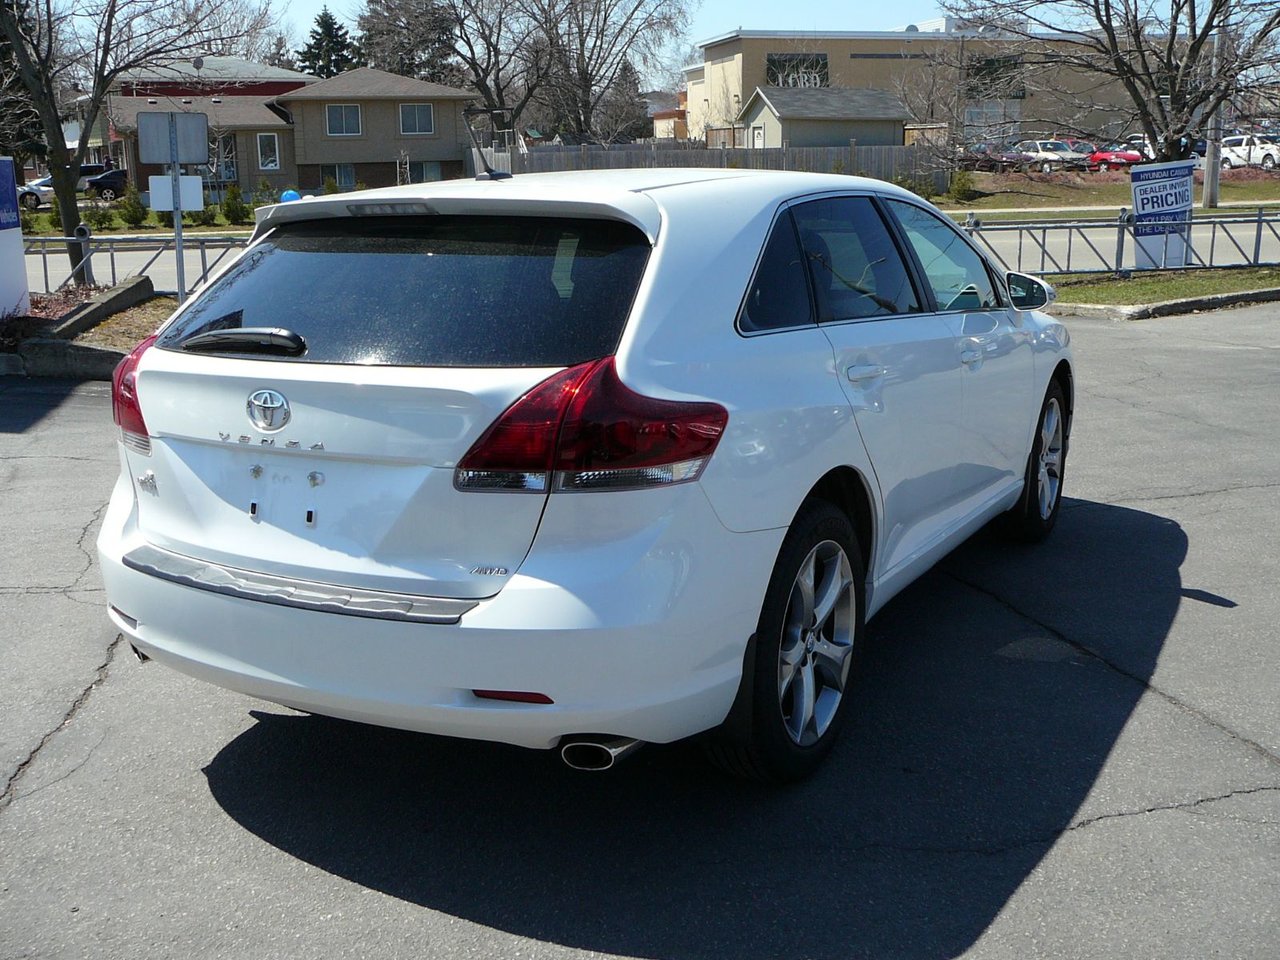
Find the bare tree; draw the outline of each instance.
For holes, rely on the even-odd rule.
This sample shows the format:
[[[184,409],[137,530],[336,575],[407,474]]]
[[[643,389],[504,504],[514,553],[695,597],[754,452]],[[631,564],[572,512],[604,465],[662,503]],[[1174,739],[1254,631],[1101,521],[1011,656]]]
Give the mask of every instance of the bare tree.
[[[550,65],[550,50],[540,30],[540,24],[527,3],[504,0],[443,0],[452,15],[454,27],[454,51],[470,75],[468,80],[480,96],[486,109],[503,112],[514,126],[544,82]]]
[[[688,20],[687,0],[526,0],[542,31],[550,53],[550,69],[540,94],[568,130],[586,138],[600,135],[596,113],[605,99],[612,95],[625,71],[633,67],[643,72],[658,64],[668,43],[682,35]]]
[[[0,0],[0,29],[11,45],[18,74],[29,93],[43,130],[64,236],[71,236],[79,221],[75,192],[90,133],[97,124],[107,92],[123,73],[218,49],[264,30],[274,21],[268,0],[35,0],[24,18],[20,0]],[[62,130],[63,90],[76,88],[82,91],[75,103],[83,132],[75,149],[67,147]],[[67,251],[78,283],[83,283],[80,245],[70,243]]]
[[[1060,127],[1096,134],[1104,131],[1091,130],[1102,86],[1120,85],[1128,101],[1117,107],[1119,124],[1138,125],[1162,160],[1184,159],[1191,151],[1191,138],[1214,111],[1233,98],[1274,80],[1280,57],[1280,5],[1273,0],[1168,0],[1163,4],[1142,0],[948,0],[940,6],[975,29],[984,27],[1019,50],[1024,81],[1058,106]]]

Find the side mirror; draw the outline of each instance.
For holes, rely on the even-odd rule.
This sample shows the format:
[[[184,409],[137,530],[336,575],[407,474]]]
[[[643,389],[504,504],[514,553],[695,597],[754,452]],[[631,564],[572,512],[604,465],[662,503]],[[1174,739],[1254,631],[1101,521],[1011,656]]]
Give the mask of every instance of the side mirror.
[[[1014,306],[1021,310],[1033,310],[1047,305],[1056,299],[1056,292],[1051,285],[1035,277],[1010,271],[1006,276],[1007,285]]]

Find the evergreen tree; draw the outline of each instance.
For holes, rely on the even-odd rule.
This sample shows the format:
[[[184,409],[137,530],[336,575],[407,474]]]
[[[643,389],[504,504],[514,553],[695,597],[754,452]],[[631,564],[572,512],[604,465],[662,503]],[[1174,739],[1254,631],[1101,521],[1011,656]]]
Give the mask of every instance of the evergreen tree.
[[[325,6],[315,19],[315,27],[310,31],[309,42],[297,53],[298,69],[321,78],[330,78],[360,65],[359,49],[352,41],[347,30]]]
[[[454,47],[455,21],[452,12],[436,0],[367,0],[357,20],[360,47],[368,65],[389,72],[452,86],[460,86],[466,81],[465,73],[456,58]]]

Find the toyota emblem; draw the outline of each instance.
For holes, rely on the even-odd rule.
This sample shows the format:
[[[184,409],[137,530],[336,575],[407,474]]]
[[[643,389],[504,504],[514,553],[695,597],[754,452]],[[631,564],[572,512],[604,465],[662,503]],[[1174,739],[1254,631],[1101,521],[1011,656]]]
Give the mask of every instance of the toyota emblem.
[[[286,426],[292,416],[287,399],[277,391],[266,389],[261,389],[254,392],[249,396],[246,407],[249,418],[255,427],[264,432],[275,432]]]

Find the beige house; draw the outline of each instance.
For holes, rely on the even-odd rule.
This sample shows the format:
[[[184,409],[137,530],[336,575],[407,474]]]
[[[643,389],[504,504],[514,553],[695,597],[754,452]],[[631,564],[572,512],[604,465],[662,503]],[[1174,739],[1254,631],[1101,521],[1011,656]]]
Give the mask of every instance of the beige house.
[[[908,111],[899,98],[886,91],[872,89],[779,87],[757,87],[734,120],[746,131],[745,144],[748,148],[842,146],[854,141],[863,146],[899,146],[904,144],[904,125],[908,118]]]
[[[688,125],[690,138],[751,145],[739,119],[756,89],[773,87],[871,89],[897,95],[915,122],[943,121],[957,129],[957,136],[1014,136],[1080,127],[1123,133],[1127,96],[1121,86],[1059,66],[1050,77],[1041,66],[1034,86],[1022,84],[1022,41],[964,27],[951,17],[890,31],[803,32],[734,30],[700,43],[703,61],[684,68],[688,94]]]
[[[284,115],[293,133],[292,150],[299,190],[318,190],[331,178],[343,190],[360,184],[371,187],[454,178],[464,176],[464,153],[471,146],[462,111],[476,95],[466,91],[363,67],[280,95],[270,104]]]

